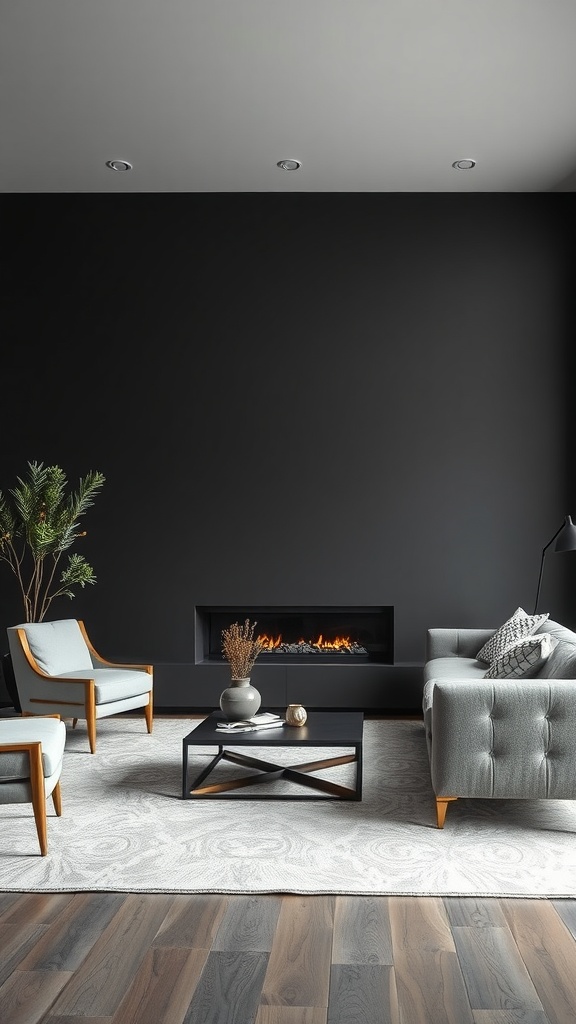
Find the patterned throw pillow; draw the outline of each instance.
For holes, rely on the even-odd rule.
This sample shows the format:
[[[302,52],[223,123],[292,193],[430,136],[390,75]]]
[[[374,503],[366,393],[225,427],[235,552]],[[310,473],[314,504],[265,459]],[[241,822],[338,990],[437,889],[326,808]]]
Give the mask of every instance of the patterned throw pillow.
[[[483,646],[476,656],[478,660],[486,662],[490,664],[509,647],[517,641],[533,634],[549,618],[549,613],[537,615],[528,615],[520,606],[514,613],[512,617],[505,622]]]
[[[522,639],[506,650],[492,662],[484,677],[488,679],[495,679],[518,678],[536,674],[549,657],[559,641],[549,633],[544,633]]]

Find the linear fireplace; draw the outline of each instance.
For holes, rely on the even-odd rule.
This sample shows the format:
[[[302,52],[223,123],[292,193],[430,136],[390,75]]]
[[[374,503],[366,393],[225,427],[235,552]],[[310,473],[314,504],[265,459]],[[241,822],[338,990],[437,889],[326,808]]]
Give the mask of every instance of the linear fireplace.
[[[196,606],[195,612],[196,662],[221,662],[223,658],[221,648],[222,630],[236,621],[242,623],[247,619],[257,624],[253,635],[260,637],[264,645],[259,661],[302,664],[321,663],[351,663],[368,662],[391,665],[394,661],[394,606],[260,606]]]

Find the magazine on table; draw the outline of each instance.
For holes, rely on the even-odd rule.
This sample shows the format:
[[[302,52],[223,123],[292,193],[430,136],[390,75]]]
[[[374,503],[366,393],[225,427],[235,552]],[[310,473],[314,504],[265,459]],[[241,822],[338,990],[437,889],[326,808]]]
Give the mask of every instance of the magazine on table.
[[[245,720],[229,722],[227,721],[219,722],[217,726],[217,730],[228,734],[274,728],[283,726],[286,722],[279,715],[269,712],[265,712],[254,716]]]

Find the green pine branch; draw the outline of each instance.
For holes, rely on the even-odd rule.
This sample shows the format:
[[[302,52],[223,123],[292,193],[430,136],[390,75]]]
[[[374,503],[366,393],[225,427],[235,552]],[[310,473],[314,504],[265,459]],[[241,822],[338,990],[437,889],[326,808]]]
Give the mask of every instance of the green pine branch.
[[[29,462],[27,476],[17,479],[17,485],[6,495],[0,490],[0,560],[6,563],[16,579],[22,596],[26,621],[42,621],[53,600],[60,596],[75,597],[74,587],[97,583],[94,571],[81,554],[69,554],[67,564],[60,566],[62,555],[78,540],[86,536],[86,530],[81,530],[79,520],[93,504],[105,481],[105,477],[100,472],[91,471],[79,481],[78,490],[69,493],[66,474],[59,466],[45,466],[41,463]]]

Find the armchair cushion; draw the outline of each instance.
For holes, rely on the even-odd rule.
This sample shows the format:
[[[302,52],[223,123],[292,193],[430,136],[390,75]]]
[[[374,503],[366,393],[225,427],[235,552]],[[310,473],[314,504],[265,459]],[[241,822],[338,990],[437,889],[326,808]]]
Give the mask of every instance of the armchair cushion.
[[[133,697],[141,694],[150,688],[150,675],[136,669],[105,668],[100,669],[92,668],[60,673],[60,678],[85,679],[95,679],[95,700],[97,705]]]
[[[31,652],[41,669],[49,675],[56,676],[79,669],[92,669],[92,659],[76,619],[67,619],[47,622],[25,624],[20,627],[25,629]]]

